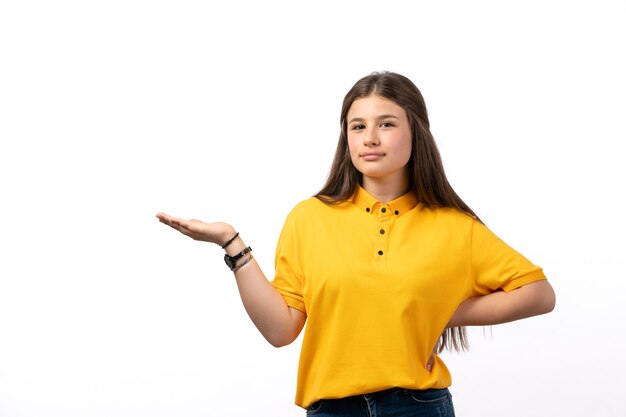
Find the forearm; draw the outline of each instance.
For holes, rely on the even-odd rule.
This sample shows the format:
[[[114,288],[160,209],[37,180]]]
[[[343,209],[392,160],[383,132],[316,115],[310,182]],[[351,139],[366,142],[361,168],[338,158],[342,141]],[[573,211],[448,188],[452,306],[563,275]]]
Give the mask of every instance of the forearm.
[[[237,260],[237,266],[243,266],[235,271],[235,276],[244,306],[251,319],[265,338],[274,346],[281,346],[291,343],[299,335],[307,316],[298,310],[289,308],[282,297],[265,277],[256,261],[252,257],[246,265],[242,265],[251,255],[244,255],[243,259]],[[165,213],[159,213],[155,216],[163,223],[195,240],[213,243],[225,247],[226,253],[231,256],[241,252],[246,246],[230,224],[220,222],[208,223],[195,219],[188,220],[172,216]]]
[[[553,310],[555,303],[554,291],[548,282],[544,280],[529,284],[509,292],[499,291],[483,296],[475,297],[465,300],[457,309],[448,323],[448,327],[491,325],[504,323],[547,313]]]
[[[282,297],[266,278],[257,262],[253,258],[250,262],[234,272],[235,277],[243,304],[249,316],[262,335],[273,345],[277,347],[289,344],[298,336],[304,323],[301,317],[293,317],[298,313],[293,313]],[[243,240],[239,237],[226,248],[226,253],[232,256],[246,247]]]

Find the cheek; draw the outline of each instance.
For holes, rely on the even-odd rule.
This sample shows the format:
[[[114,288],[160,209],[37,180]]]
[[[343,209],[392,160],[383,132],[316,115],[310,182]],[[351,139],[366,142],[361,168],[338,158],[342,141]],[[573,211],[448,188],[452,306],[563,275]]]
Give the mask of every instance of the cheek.
[[[402,137],[397,140],[395,148],[395,154],[397,155],[399,162],[406,164],[409,160],[411,156],[412,148],[412,144],[410,138]]]
[[[356,142],[357,141],[353,139],[349,136],[347,141],[348,145],[348,150],[351,158],[354,163],[355,160],[355,152],[356,154],[358,148]]]
[[[409,139],[408,144],[405,144],[405,156],[406,160],[405,163],[408,163],[412,153],[412,144],[410,140]]]

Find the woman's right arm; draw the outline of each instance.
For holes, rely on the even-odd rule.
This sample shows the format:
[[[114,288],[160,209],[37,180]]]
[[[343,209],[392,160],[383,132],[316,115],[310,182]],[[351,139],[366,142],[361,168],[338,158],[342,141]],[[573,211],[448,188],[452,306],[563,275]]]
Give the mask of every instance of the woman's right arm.
[[[269,343],[276,347],[284,346],[294,341],[302,329],[306,320],[306,315],[302,312],[288,306],[280,294],[266,278],[257,262],[253,257],[250,261],[234,272],[235,277],[242,301],[247,312],[254,324]],[[224,223],[206,223],[199,220],[187,220],[170,216],[164,213],[158,213],[157,218],[163,223],[196,240],[210,242],[222,246],[232,238],[236,233],[231,225]],[[242,251],[246,246],[238,235],[225,249],[227,254],[232,256]]]

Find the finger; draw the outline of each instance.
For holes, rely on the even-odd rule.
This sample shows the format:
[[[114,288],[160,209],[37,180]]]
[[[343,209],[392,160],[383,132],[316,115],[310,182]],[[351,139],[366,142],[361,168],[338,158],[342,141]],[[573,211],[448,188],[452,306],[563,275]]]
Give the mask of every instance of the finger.
[[[164,219],[169,220],[177,219],[177,218],[168,214],[163,212],[160,212],[156,214],[156,217],[160,219]]]
[[[426,365],[426,368],[429,373],[430,371],[431,373],[432,369],[434,362],[434,356],[432,353]]]
[[[171,223],[167,220],[162,218],[159,218],[159,222],[160,222],[166,225],[173,227]]]
[[[173,217],[165,213],[161,212],[160,212],[156,214],[156,216],[159,220],[163,220]]]
[[[187,220],[168,215],[164,213],[158,213],[160,214],[156,216],[160,219],[158,220],[164,221],[168,224],[174,224],[179,225],[184,227],[188,227],[187,226],[189,222]]]
[[[178,224],[165,219],[159,219],[160,222],[188,236],[195,238],[192,234],[196,234],[183,225]]]
[[[205,223],[203,221],[196,219],[190,219],[187,223],[186,221],[185,227],[186,227],[190,230],[198,231]]]
[[[181,231],[181,226],[175,224],[170,222],[167,220],[163,219],[159,219],[160,222],[176,230]]]
[[[202,234],[197,231],[198,230],[193,229],[193,225],[188,225],[192,227],[190,227],[173,223],[174,224],[168,224],[168,227],[169,226],[183,234],[195,240],[205,240],[202,238]]]
[[[179,226],[171,222],[167,219],[159,219],[160,222],[166,225],[178,230],[179,229],[177,228],[181,226]]]
[[[165,224],[185,235],[195,240],[203,240],[201,233],[199,235],[199,230],[197,226],[201,225],[205,223],[200,220],[196,219],[192,219],[188,221],[184,219],[171,216],[164,213],[158,213],[157,216],[160,222]]]

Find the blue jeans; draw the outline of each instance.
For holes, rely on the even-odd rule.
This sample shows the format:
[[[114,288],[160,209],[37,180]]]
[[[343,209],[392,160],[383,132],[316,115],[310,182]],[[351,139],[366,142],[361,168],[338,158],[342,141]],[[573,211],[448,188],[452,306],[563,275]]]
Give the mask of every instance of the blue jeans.
[[[413,390],[400,388],[394,388],[388,390],[362,395],[353,396],[339,399],[323,399],[316,402],[307,408],[306,416],[329,417],[451,417],[455,416],[450,391],[446,389]]]

